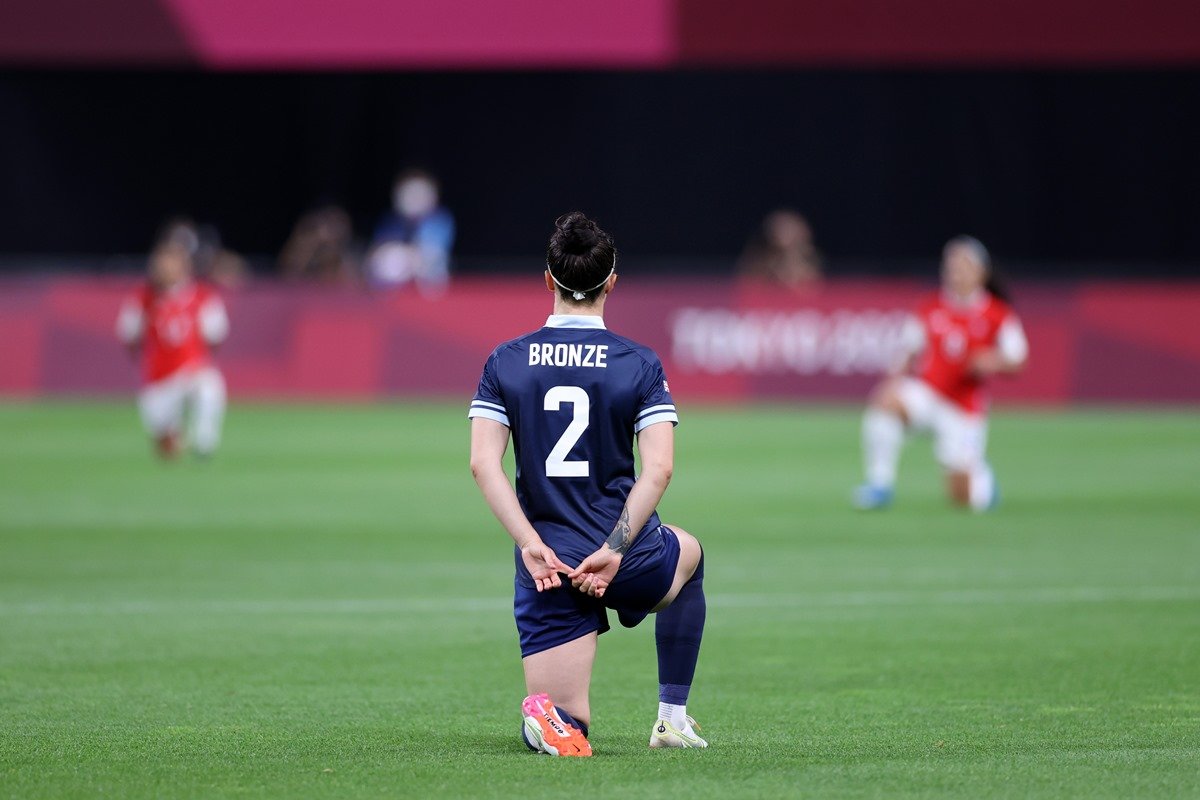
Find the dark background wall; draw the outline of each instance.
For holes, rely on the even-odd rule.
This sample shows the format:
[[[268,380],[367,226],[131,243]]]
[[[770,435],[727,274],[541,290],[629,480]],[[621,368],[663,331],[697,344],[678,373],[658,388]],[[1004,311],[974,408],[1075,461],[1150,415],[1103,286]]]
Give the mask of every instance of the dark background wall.
[[[353,73],[252,73],[10,70],[0,74],[0,253],[98,253],[143,251],[164,216],[183,212],[218,225],[231,247],[254,254],[276,252],[299,213],[323,200],[345,204],[364,233],[386,206],[392,174],[406,164],[425,164],[437,172],[460,225],[459,254],[465,257],[536,255],[555,214],[581,207],[614,231],[624,252],[646,256],[717,258],[734,255],[766,211],[783,204],[810,216],[821,248],[837,259],[927,258],[952,233],[971,231],[1011,260],[1124,262],[1162,273],[1188,274],[1200,260],[1200,70],[897,69],[875,70]]]

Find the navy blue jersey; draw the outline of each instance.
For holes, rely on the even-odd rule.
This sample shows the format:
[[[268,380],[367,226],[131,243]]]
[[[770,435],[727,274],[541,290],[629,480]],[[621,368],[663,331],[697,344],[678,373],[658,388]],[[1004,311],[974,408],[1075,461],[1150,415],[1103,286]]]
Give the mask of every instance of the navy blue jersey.
[[[660,361],[652,350],[608,331],[599,316],[552,315],[542,329],[498,346],[487,361],[468,416],[492,419],[511,428],[517,469],[516,492],[525,515],[542,538],[565,561],[573,566],[604,544],[619,516],[635,480],[633,443],[635,434],[652,423],[679,422]],[[661,524],[655,513],[637,537]]]

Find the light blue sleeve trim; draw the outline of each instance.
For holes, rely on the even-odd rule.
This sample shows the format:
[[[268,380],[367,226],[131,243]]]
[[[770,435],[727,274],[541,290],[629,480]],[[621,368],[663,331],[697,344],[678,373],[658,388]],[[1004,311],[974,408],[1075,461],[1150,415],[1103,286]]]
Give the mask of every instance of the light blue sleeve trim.
[[[677,408],[672,404],[662,404],[647,407],[643,409],[636,415],[635,419],[639,419],[649,414],[664,411],[669,411],[674,412]]]
[[[667,411],[663,411],[646,416],[635,423],[634,431],[636,433],[651,425],[664,422],[670,422],[674,425],[678,425],[678,417],[675,412]]]
[[[511,427],[508,417],[503,413],[489,409],[473,406],[469,411],[468,418],[480,417],[495,421],[507,427]]]

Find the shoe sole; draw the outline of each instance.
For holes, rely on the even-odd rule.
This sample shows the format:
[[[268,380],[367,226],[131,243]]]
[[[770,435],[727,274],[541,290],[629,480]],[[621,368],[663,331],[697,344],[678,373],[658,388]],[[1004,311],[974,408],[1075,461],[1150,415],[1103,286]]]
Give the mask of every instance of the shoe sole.
[[[544,740],[541,734],[540,726],[534,720],[529,717],[523,717],[523,723],[527,738],[526,744],[538,754],[548,754]]]
[[[680,744],[676,744],[666,741],[666,737],[656,737],[650,740],[649,747],[652,749],[706,749],[708,743],[700,744],[691,744],[686,740],[679,737],[675,737]]]

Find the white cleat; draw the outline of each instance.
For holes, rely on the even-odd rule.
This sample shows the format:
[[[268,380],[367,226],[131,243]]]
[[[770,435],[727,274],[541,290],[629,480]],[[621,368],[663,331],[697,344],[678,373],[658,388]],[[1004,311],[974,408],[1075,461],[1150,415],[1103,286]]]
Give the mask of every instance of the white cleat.
[[[706,748],[709,744],[696,733],[700,727],[692,717],[688,716],[683,730],[676,729],[669,721],[661,719],[656,722],[652,731],[649,747],[653,749],[660,748]]]

